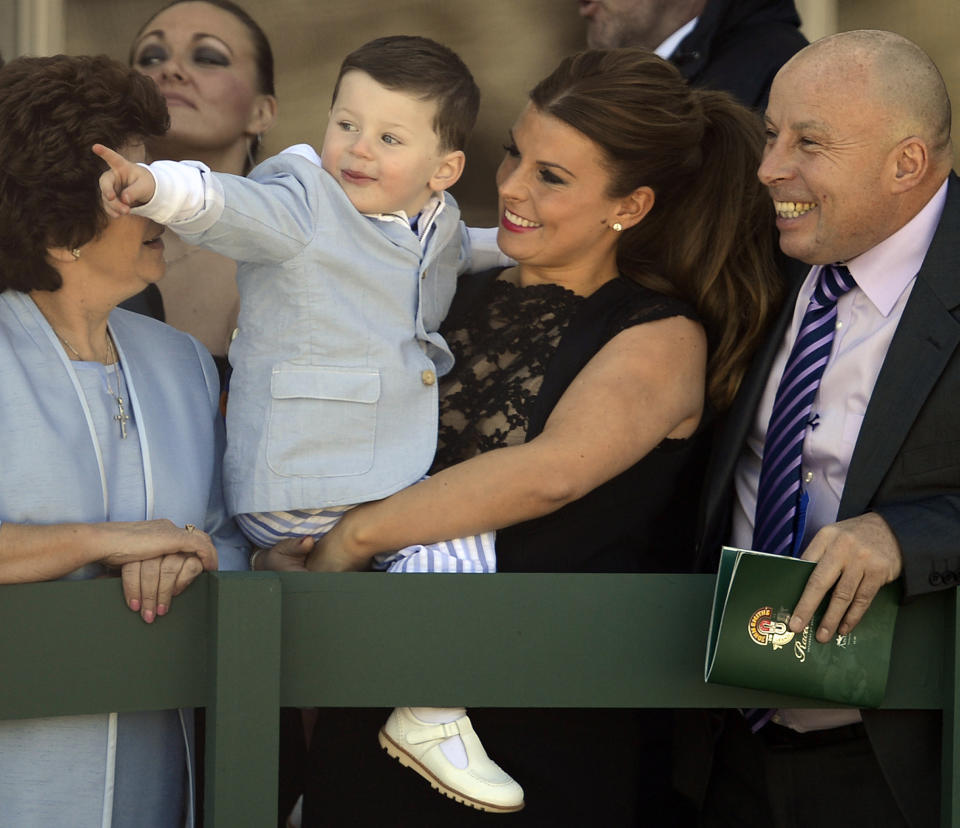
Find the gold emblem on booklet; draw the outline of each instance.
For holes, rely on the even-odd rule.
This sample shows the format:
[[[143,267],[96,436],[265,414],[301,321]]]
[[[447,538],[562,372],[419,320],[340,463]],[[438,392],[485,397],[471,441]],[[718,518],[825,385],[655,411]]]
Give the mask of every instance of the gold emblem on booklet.
[[[787,623],[790,616],[789,612],[782,610],[775,613],[772,607],[766,606],[755,611],[750,617],[748,624],[748,632],[752,641],[761,646],[771,645],[774,650],[780,649],[794,638],[794,633],[788,630]]]

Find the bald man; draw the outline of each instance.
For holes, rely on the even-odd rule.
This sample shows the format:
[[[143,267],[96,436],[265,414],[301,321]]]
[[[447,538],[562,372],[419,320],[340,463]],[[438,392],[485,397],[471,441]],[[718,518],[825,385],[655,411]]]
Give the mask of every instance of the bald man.
[[[882,584],[899,580],[906,600],[954,585],[960,578],[960,181],[951,171],[950,104],[940,72],[916,45],[890,32],[856,31],[825,38],[801,51],[776,74],[766,112],[767,142],[759,173],[776,209],[781,249],[799,265],[787,302],[765,348],[760,351],[725,422],[708,475],[699,552],[703,569],[714,568],[721,543],[752,548],[760,471],[775,396],[789,353],[824,265],[845,263],[856,284],[839,299],[832,347],[803,437],[799,499],[806,511],[794,526],[803,557],[817,564],[788,625],[795,633],[804,627],[822,598],[833,590],[815,637],[821,641],[853,631]],[[752,734],[739,712],[725,715],[705,804],[705,826],[938,826],[940,774],[939,716],[925,711],[778,710],[771,721]]]
[[[793,0],[578,0],[581,14],[587,24],[587,43],[592,48],[615,48],[627,46],[642,46],[673,62],[692,85],[728,91],[746,105],[760,110],[764,108],[772,79],[784,62],[808,43],[799,30],[800,22]]]

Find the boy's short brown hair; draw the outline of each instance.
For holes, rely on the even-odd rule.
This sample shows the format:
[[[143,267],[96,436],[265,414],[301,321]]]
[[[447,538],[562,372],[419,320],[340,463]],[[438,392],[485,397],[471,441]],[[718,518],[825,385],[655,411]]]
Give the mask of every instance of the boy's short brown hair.
[[[347,72],[356,70],[364,72],[387,89],[405,92],[424,100],[434,100],[437,104],[433,127],[444,150],[463,150],[467,139],[475,123],[479,106],[480,92],[469,70],[460,58],[451,49],[425,37],[399,35],[378,38],[363,45],[346,56],[340,68],[333,92],[333,102],[337,98],[341,79]]]

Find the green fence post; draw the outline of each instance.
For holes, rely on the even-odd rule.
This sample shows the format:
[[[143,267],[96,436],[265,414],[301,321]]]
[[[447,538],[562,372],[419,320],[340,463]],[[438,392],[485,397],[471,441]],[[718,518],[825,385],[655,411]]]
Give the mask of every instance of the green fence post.
[[[255,574],[235,572],[210,573],[208,581],[210,596],[210,674],[212,683],[206,716],[205,799],[204,808],[207,828],[258,828],[275,824],[277,809],[277,761],[279,745],[280,635],[281,631],[281,583],[273,573]]]

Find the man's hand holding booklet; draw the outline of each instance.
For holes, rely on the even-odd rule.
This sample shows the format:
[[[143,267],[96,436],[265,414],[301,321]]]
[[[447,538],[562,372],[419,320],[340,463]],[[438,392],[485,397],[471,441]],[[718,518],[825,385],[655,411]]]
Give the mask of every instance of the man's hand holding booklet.
[[[815,564],[801,559],[727,547],[722,550],[710,623],[705,668],[705,681],[828,700],[860,707],[876,707],[881,703],[886,686],[894,627],[899,599],[899,585],[893,582],[881,588],[860,623],[846,635],[837,634],[827,643],[819,643],[815,637],[829,594],[803,630],[793,633],[787,624]]]

